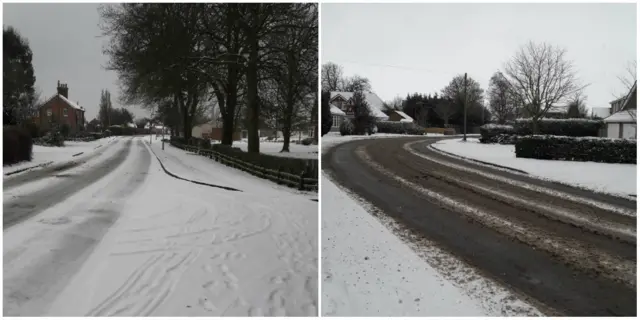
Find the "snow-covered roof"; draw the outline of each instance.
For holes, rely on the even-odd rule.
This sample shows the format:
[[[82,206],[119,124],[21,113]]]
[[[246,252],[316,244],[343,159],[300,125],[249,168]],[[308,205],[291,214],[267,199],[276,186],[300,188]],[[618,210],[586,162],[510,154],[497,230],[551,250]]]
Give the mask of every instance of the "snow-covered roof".
[[[376,118],[383,119],[388,119],[388,116],[382,111],[384,102],[374,93],[370,92],[364,92],[365,99],[371,111]],[[353,92],[341,92],[335,91],[330,93],[330,100],[332,100],[338,95],[342,96],[346,100],[350,100],[353,96]]]
[[[559,104],[554,104],[548,109],[547,113],[566,113],[568,110],[568,106],[569,105],[557,103]]]
[[[78,110],[85,111],[82,107],[60,94],[55,94],[57,95],[54,95],[42,104],[42,106],[44,105],[56,97],[59,97],[66,103],[71,107]]]
[[[413,122],[414,120],[414,119],[405,113],[401,111],[397,110],[395,110],[396,113],[400,115],[403,119],[399,120],[402,122]]]
[[[127,123],[127,127],[132,128],[136,128],[136,125],[132,123]]]
[[[80,110],[84,111],[84,108],[83,108],[77,104],[72,102],[72,101],[62,95],[58,94],[58,96],[70,106],[78,110]]]
[[[330,111],[332,115],[347,115],[344,112],[334,105],[332,104],[330,104]]]
[[[636,121],[636,109],[631,109],[627,110],[623,110],[616,113],[604,119],[605,124],[606,123],[635,123]]]

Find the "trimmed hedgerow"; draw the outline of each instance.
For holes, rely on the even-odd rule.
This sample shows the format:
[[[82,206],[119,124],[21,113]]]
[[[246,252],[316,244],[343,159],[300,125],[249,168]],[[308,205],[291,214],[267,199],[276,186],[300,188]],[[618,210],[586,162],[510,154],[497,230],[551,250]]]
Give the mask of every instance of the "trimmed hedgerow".
[[[582,161],[588,161],[610,163],[636,163],[636,140],[630,139],[616,139],[585,137],[551,136],[549,135],[532,135],[534,136],[519,137],[515,144],[516,157],[521,158],[529,158],[551,160]]]
[[[213,150],[220,153],[251,164],[268,169],[281,171],[296,175],[300,175],[304,173],[304,177],[317,179],[318,175],[317,173],[318,163],[318,159],[309,159],[291,158],[276,156],[260,153],[251,153],[242,151],[240,148],[219,144],[213,144],[211,148]]]
[[[409,135],[424,135],[425,131],[425,128],[419,126],[414,123],[410,122],[381,121],[376,123],[378,131],[378,133],[408,134]]]
[[[597,137],[600,129],[604,126],[604,122],[601,120],[583,119],[545,119],[547,118],[538,120],[538,134],[543,135],[568,136],[575,137]],[[532,127],[532,119],[516,119],[514,126],[515,133],[520,136],[533,134]]]
[[[32,152],[33,142],[28,129],[16,126],[7,126],[3,128],[3,166],[10,165],[24,161],[31,161],[32,157]]]
[[[490,124],[486,124],[482,126],[481,125],[480,130],[481,138],[478,140],[482,143],[498,143],[502,140],[504,135],[514,135],[514,130],[513,126],[507,125]]]

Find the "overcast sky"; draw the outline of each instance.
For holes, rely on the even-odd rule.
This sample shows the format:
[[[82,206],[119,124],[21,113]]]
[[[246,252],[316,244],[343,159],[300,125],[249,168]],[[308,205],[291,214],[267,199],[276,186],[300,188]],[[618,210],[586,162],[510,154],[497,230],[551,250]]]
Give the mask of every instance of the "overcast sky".
[[[617,77],[625,72],[627,62],[636,59],[636,4],[543,4],[321,4],[321,62],[333,62],[343,66],[346,76],[357,74],[370,78],[374,91],[385,101],[414,92],[427,93],[439,92],[456,75],[466,72],[486,89],[490,78],[524,44],[530,40],[561,46],[568,50],[567,57],[573,61],[582,81],[591,85],[586,90],[588,107],[608,107],[614,93],[623,89]]]
[[[117,84],[117,74],[104,70],[108,58],[102,54],[103,43],[108,40],[100,36],[98,8],[99,4],[5,4],[3,6],[3,25],[13,27],[28,40],[33,54],[33,62],[36,78],[36,86],[41,90],[43,100],[56,94],[57,80],[68,84],[70,100],[77,102],[86,109],[86,117],[88,121],[96,117],[102,88],[111,91],[113,107],[120,107],[117,98],[119,91]],[[138,108],[127,106],[137,118],[147,116],[147,112]]]

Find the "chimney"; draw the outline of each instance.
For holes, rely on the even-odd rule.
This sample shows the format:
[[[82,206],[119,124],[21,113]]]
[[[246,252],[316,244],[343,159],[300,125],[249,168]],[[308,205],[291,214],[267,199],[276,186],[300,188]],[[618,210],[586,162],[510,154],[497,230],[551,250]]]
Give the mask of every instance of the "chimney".
[[[58,93],[66,98],[68,98],[68,89],[67,84],[61,84],[59,80],[58,82],[57,91]]]

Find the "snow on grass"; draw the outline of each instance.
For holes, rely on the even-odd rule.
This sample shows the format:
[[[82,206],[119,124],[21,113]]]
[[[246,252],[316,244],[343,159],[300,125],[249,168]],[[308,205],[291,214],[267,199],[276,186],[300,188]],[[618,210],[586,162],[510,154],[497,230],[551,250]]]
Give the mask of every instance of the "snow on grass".
[[[87,142],[65,141],[65,147],[55,147],[49,146],[33,145],[32,154],[32,160],[23,162],[8,166],[3,166],[3,174],[5,174],[23,169],[46,164],[46,163],[53,162],[52,164],[68,161],[77,158],[72,156],[81,152],[83,157],[84,156],[96,150],[96,147],[100,146],[104,146],[113,141],[117,137],[109,137]]]
[[[34,218],[4,231],[5,279],[20,279],[25,264],[44,263],[41,258],[52,252],[66,253],[75,248],[69,244],[92,243],[77,270],[60,271],[58,264],[69,263],[60,258],[47,265],[47,271],[28,282],[34,285],[51,282],[47,277],[51,272],[73,272],[71,279],[59,285],[49,301],[32,302],[30,313],[52,316],[250,316],[317,316],[318,264],[318,229],[317,204],[304,196],[276,190],[234,192],[198,185],[173,178],[163,172],[157,160],[152,155],[149,167],[143,169],[146,147],[134,145],[127,160],[108,176]],[[109,219],[117,219],[102,237],[88,231],[103,225]],[[143,179],[140,186],[131,191],[126,189],[132,180]],[[66,221],[60,224],[45,224],[38,221]]]
[[[612,194],[628,196],[637,194],[636,185],[636,164],[618,164],[572,161],[544,160],[521,158],[516,158],[514,145],[482,144],[476,139],[470,139],[465,143],[459,139],[441,140],[431,146],[436,149],[467,158],[478,160],[524,171],[534,176],[541,178]]]
[[[243,191],[266,192],[270,190],[301,193],[285,186],[281,186],[268,180],[257,177],[241,170],[230,167],[203,156],[174,147],[165,142],[165,150],[162,150],[161,140],[153,140],[151,147],[156,156],[158,156],[167,170],[172,173],[186,179],[235,188]],[[306,193],[316,198],[318,193]]]
[[[421,245],[409,244],[391,232],[403,228],[389,218],[377,219],[323,174],[322,181],[322,234],[323,238],[322,259],[322,304],[323,316],[499,316],[508,311],[511,315],[540,314],[537,310],[514,298],[507,292],[477,274],[451,256],[435,248],[433,244]],[[460,288],[441,274],[467,279]],[[437,270],[422,258],[438,261],[447,271]],[[473,299],[469,293],[474,293]]]
[[[275,156],[293,158],[314,159],[318,159],[318,145],[304,145],[291,142],[289,146],[290,152],[280,152],[283,146],[283,142],[261,141],[260,144],[260,152],[264,154]],[[233,142],[233,147],[237,147],[246,152],[248,149],[248,142],[245,140]]]

